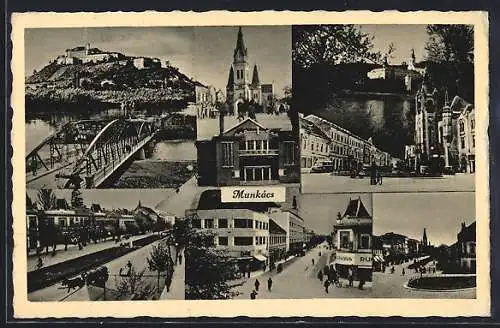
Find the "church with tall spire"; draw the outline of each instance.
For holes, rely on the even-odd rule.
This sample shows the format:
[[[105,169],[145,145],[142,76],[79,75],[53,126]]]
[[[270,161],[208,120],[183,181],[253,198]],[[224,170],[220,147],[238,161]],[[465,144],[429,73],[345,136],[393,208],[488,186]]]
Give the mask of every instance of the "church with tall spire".
[[[252,69],[249,59],[248,50],[245,45],[243,32],[241,27],[240,27],[237,35],[236,46],[233,52],[233,62],[229,69],[228,81],[226,87],[226,102],[232,107],[233,112],[237,112],[238,105],[246,101],[252,101],[267,108],[269,98],[268,89],[272,90],[272,84],[262,84],[259,77],[258,68],[255,63]]]

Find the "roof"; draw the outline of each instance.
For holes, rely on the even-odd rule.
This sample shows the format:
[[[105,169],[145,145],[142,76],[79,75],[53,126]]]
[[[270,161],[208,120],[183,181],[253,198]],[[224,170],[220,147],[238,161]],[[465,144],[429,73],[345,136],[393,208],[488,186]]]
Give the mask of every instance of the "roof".
[[[390,233],[386,233],[380,236],[381,239],[405,239],[408,237],[406,236],[392,232],[388,232]]]
[[[342,218],[348,217],[355,218],[371,218],[371,215],[369,214],[360,198],[356,198],[358,199],[350,199],[349,203],[346,209]]]
[[[328,140],[329,141],[331,141],[330,137],[321,129],[313,122],[308,120],[308,119],[301,117],[299,117],[299,123],[301,128],[303,128],[309,132],[309,133],[314,134]]]
[[[222,133],[223,135],[238,129],[243,128],[246,130],[254,130],[252,129],[258,130],[256,129],[265,130],[269,130],[256,121],[248,117],[246,119],[232,127]]]
[[[237,54],[239,54],[243,56],[247,56],[247,49],[244,44],[243,35],[241,27],[239,27],[237,40],[236,47],[234,51],[234,56],[235,58]]]
[[[228,80],[227,85],[228,86],[233,86],[234,82],[234,71],[232,66],[231,65],[229,72]]]
[[[455,96],[452,101],[450,108],[453,111],[464,112],[473,108],[473,105],[466,101],[462,98],[459,96]]]
[[[252,80],[252,85],[259,85],[260,83],[258,72],[257,65],[254,65]]]
[[[252,210],[256,212],[266,212],[270,208],[279,208],[280,206],[273,202],[245,202],[225,203],[221,202],[221,189],[212,189],[210,190],[206,190],[201,193],[197,208],[197,210],[229,209],[247,209]]]
[[[273,220],[271,218],[269,221],[269,233],[272,234],[286,234],[286,231],[278,224]]]
[[[465,223],[462,224],[462,227],[460,232],[458,233],[457,238],[458,240],[459,238],[462,239],[464,241],[475,241],[476,239],[476,222],[474,222],[468,226],[465,226]]]

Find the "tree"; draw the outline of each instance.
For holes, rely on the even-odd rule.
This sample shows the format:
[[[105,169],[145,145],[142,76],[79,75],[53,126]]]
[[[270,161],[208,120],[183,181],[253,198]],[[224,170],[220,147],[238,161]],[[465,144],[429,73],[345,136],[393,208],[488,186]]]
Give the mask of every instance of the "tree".
[[[38,196],[38,202],[43,210],[47,210],[54,209],[56,206],[56,197],[52,189],[43,188],[38,191],[37,198]]]
[[[372,62],[380,62],[381,58],[380,53],[373,51],[372,37],[364,33],[355,25],[307,25],[294,27],[292,31],[292,56],[294,64],[304,68],[308,68],[316,64],[323,64],[336,65],[341,63]]]
[[[469,25],[446,25],[440,24],[438,25],[428,25],[426,29],[429,36],[429,40],[426,45],[427,56],[428,60],[435,62],[446,62],[469,63],[473,63],[474,53],[474,33],[473,26]]]
[[[147,260],[149,266],[149,270],[157,272],[157,286],[158,294],[160,294],[160,276],[161,272],[166,272],[167,276],[168,275],[172,274],[174,264],[171,257],[170,248],[166,245],[161,242],[156,245],[152,245],[152,250]]]
[[[127,295],[145,294],[149,287],[144,283],[143,276],[145,271],[144,269],[139,272],[136,272],[135,268],[132,266],[128,275],[126,276],[120,276],[119,279],[115,278],[115,284],[118,298],[121,298]]]
[[[72,192],[71,197],[71,204],[72,208],[81,208],[84,206],[83,199],[81,193],[82,192],[78,189],[74,189]]]

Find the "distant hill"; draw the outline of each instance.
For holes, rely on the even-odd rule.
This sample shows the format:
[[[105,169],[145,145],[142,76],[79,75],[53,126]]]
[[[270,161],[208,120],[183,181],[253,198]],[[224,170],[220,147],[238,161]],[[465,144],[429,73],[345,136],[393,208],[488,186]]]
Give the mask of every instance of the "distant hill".
[[[186,107],[187,102],[194,101],[195,93],[195,86],[200,83],[191,79],[170,64],[160,63],[158,59],[143,57],[130,57],[120,54],[110,57],[94,62],[83,62],[77,57],[71,65],[64,62],[65,56],[60,56],[38,71],[26,78],[26,111],[43,111],[45,107],[55,108],[73,106],[81,106],[93,107],[103,104],[119,104],[125,102],[133,103],[134,108],[171,108],[173,103],[175,107]],[[108,54],[99,50],[98,54]]]

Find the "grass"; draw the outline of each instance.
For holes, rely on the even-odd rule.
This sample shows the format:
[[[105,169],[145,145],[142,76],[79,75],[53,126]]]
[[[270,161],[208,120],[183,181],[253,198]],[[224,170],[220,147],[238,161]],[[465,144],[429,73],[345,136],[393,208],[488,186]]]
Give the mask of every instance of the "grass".
[[[117,188],[175,188],[179,187],[192,177],[196,171],[196,162],[194,161],[171,162],[163,161],[135,161],[130,167],[120,178],[116,183],[114,187]],[[187,168],[190,164],[194,169],[190,172]]]
[[[453,290],[458,289],[471,288],[476,287],[476,276],[463,276],[451,277],[435,276],[433,277],[423,277],[411,279],[408,283],[408,286],[412,288],[424,289],[435,290]]]

